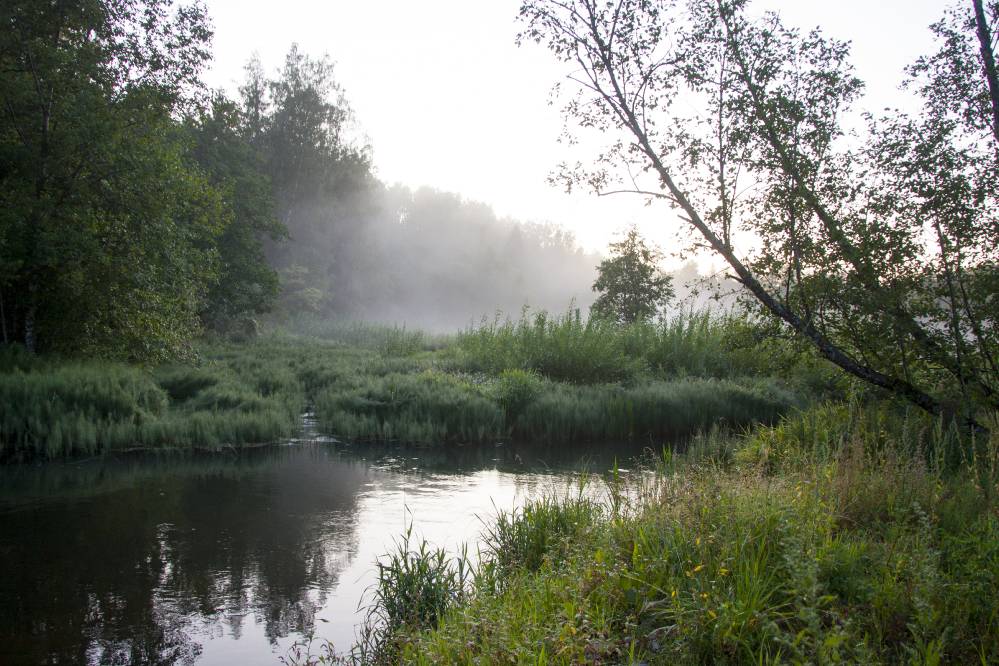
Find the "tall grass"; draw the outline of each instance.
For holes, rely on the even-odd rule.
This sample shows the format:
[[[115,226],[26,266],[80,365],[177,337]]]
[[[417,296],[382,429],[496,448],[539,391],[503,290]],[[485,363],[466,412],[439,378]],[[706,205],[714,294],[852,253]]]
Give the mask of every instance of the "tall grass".
[[[402,356],[424,351],[433,351],[448,345],[451,336],[431,334],[419,329],[408,328],[404,325],[391,325],[354,321],[346,321],[301,317],[290,323],[289,328],[294,333],[318,340],[330,341],[357,348],[373,350],[389,356]]]
[[[493,440],[503,434],[503,413],[497,404],[486,396],[481,387],[464,378],[439,372],[427,371],[417,374],[396,374],[368,377],[356,386],[334,387],[319,396],[315,404],[316,412],[324,428],[338,436],[358,440],[395,441],[426,443],[443,443],[451,441],[478,442]]]
[[[498,378],[466,376],[429,370],[416,374],[398,374],[361,378],[352,385],[331,387],[316,397],[315,408],[323,428],[332,434],[349,439],[427,443],[495,441],[509,436],[523,441],[566,443],[586,441],[675,440],[720,423],[733,427],[773,421],[802,403],[799,397],[769,379],[741,380],[685,379],[668,382],[651,381],[632,387],[609,384],[579,386],[543,381],[524,371],[506,371]]]
[[[587,480],[583,480],[576,487],[560,492],[551,489],[540,497],[529,501],[520,509],[509,511],[499,510],[493,522],[486,527],[483,536],[483,565],[479,581],[480,588],[485,584],[492,590],[499,590],[518,572],[537,572],[543,565],[557,566],[568,558],[570,549],[603,517],[603,505],[585,494]]]
[[[480,575],[468,596],[431,629],[401,632],[397,660],[406,663],[855,663],[999,663],[999,437],[964,444],[961,449],[975,454],[953,462],[937,454],[956,435],[920,415],[885,406],[822,406],[722,446],[712,443],[686,464],[670,454],[650,473],[633,475],[602,509],[578,515],[570,503],[558,518],[561,505],[543,499],[514,518],[502,513],[487,539],[501,556],[510,552],[498,583]],[[782,456],[760,457],[761,443],[782,441]],[[562,534],[555,556],[540,555],[550,534]],[[703,457],[705,451],[734,449],[736,456]]]
[[[0,373],[0,461],[91,455],[117,449],[160,447],[214,447],[274,441],[293,434],[305,404],[302,384],[284,364],[246,350],[234,355],[225,362],[208,362],[204,367],[168,366],[150,370],[111,362],[52,362],[37,360]]]
[[[111,363],[36,359],[15,348],[0,350],[0,460],[71,456],[132,447],[214,447],[271,441],[293,434],[301,412],[312,406],[326,432],[345,439],[426,443],[485,442],[510,438],[561,443],[607,440],[656,440],[682,438],[720,423],[732,427],[771,421],[807,400],[798,383],[768,379],[765,364],[778,359],[814,378],[818,376],[794,349],[778,345],[779,353],[762,353],[755,327],[731,317],[688,313],[668,320],[625,327],[583,318],[577,312],[553,317],[541,312],[518,322],[494,323],[467,330],[449,341],[407,329],[359,324],[316,324],[326,339],[271,336],[240,344],[202,344],[198,365],[161,366],[151,370]]]
[[[376,562],[377,580],[372,589],[361,637],[351,654],[352,660],[363,663],[395,663],[402,648],[394,639],[410,631],[433,630],[449,611],[463,603],[472,585],[475,570],[465,550],[452,557],[444,548],[432,548],[425,539],[415,539],[411,523],[392,550]]]
[[[561,316],[552,316],[545,312],[539,312],[530,317],[526,312],[518,322],[513,321],[484,323],[475,328],[469,328],[458,336],[456,345],[460,353],[460,362],[467,370],[496,374],[510,369],[532,370],[553,380],[579,383],[612,382],[633,377],[641,368],[641,360],[628,356],[622,342],[621,329],[614,324],[595,319],[583,319],[577,310]]]
[[[551,384],[524,408],[511,424],[512,434],[522,440],[560,442],[646,440],[654,443],[683,439],[719,423],[735,429],[757,423],[770,423],[802,403],[799,397],[770,380],[723,380],[688,378],[668,382],[652,381],[632,387],[613,385],[574,386]]]
[[[783,375],[832,391],[836,389],[837,376],[811,355],[765,331],[744,317],[723,313],[685,311],[658,321],[642,321],[625,326],[604,320],[583,318],[577,310],[561,315],[553,315],[543,312],[530,315],[525,311],[520,320],[484,322],[459,334],[455,340],[456,361],[465,371],[493,374],[515,369],[535,372],[552,380],[580,384],[634,381],[644,375],[667,379],[690,376],[716,378]]]

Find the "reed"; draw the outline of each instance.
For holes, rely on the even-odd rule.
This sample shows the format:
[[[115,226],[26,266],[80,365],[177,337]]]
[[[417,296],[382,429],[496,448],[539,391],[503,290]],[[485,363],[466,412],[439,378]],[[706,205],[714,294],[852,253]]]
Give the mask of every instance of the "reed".
[[[604,507],[579,514],[543,500],[536,515],[501,513],[485,537],[505,563],[495,569],[495,580],[480,575],[471,591],[431,629],[400,632],[398,661],[406,663],[728,663],[996,663],[999,659],[999,503],[999,436],[961,442],[965,456],[951,461],[937,453],[959,435],[942,424],[888,404],[819,406],[743,436],[713,434],[689,458],[668,452],[647,472],[612,480]],[[763,444],[780,440],[779,453],[761,454]],[[551,534],[555,552],[543,539]]]
[[[541,312],[530,315],[526,310],[519,320],[484,322],[459,334],[454,343],[456,362],[466,371],[493,374],[515,369],[533,371],[552,380],[581,384],[636,381],[646,374],[663,380],[688,376],[722,378],[781,375],[834,390],[838,376],[830,372],[807,351],[776,337],[745,317],[707,311],[684,311],[657,321],[642,321],[624,326],[603,320],[583,318],[577,309],[559,316]]]

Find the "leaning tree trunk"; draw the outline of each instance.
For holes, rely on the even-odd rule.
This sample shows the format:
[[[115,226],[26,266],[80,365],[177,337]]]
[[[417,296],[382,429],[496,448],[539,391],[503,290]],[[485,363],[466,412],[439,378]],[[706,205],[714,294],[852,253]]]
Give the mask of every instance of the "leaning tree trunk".
[[[999,141],[999,76],[997,72],[994,52],[992,44],[992,38],[982,0],[973,0],[978,40],[990,96],[993,121],[993,132]]]

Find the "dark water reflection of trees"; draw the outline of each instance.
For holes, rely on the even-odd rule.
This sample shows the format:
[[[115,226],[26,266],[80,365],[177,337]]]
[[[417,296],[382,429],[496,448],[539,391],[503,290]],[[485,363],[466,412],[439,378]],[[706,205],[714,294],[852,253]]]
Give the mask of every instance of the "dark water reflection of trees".
[[[262,623],[268,640],[309,629],[328,591],[334,588],[356,540],[356,497],[368,474],[367,466],[314,447],[285,447],[201,461],[184,456],[5,471],[0,502],[0,630],[0,663],[192,663],[200,654],[199,635],[224,631],[238,638],[248,615]]]
[[[489,469],[513,473],[546,470],[587,469],[599,473],[614,463],[606,445],[567,450],[502,446],[419,449],[301,444],[218,454],[141,454],[73,463],[0,468],[0,613],[0,664],[35,663],[113,663],[188,664],[197,661],[207,640],[222,637],[239,640],[250,629],[271,643],[310,631],[359,548],[358,503],[368,488],[390,493],[405,487],[410,492],[438,492],[438,480]]]

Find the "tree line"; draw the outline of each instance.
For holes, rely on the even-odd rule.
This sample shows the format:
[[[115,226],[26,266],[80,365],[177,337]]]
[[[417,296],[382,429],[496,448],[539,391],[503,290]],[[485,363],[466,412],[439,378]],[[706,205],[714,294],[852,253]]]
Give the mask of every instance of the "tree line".
[[[235,100],[205,86],[202,75],[210,61],[212,29],[201,4],[177,4],[170,0],[24,0],[4,3],[0,17],[0,342],[25,344],[30,350],[153,360],[183,356],[202,330],[233,331],[264,312],[284,318],[300,315],[410,319],[433,325],[432,310],[444,325],[460,325],[486,308],[518,309],[528,300],[541,307],[564,308],[574,290],[591,282],[595,258],[580,251],[571,236],[557,227],[500,220],[489,208],[448,193],[385,185],[374,174],[371,148],[356,139],[356,121],[328,57],[312,58],[293,46],[274,76],[252,59]]]

